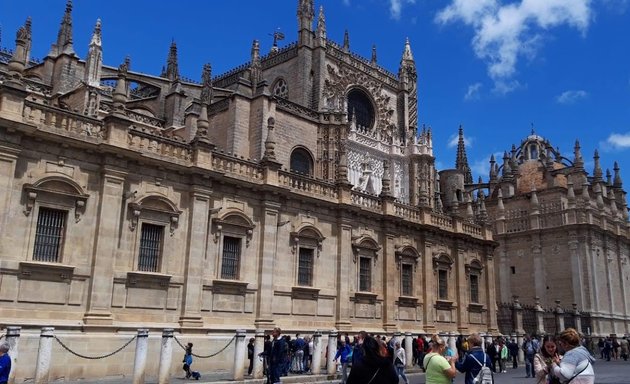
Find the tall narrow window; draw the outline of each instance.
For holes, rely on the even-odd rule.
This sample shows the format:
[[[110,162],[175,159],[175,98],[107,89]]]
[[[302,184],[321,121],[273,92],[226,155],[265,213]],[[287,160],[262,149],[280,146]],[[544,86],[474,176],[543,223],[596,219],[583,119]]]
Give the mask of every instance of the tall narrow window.
[[[65,230],[66,211],[40,207],[38,216],[34,247],[33,260],[37,261],[52,262],[59,262],[61,250],[63,243]]]
[[[359,285],[359,290],[365,292],[371,291],[371,279],[372,271],[371,267],[372,259],[368,257],[360,257]]]
[[[439,299],[443,300],[447,300],[448,298],[448,271],[439,269],[441,270],[438,270],[438,293]]]
[[[479,276],[475,274],[471,274],[470,276],[469,274],[470,284],[470,299],[472,303],[479,303]]]
[[[224,236],[223,241],[223,249],[221,271],[221,278],[235,280],[239,278],[240,255],[241,251],[241,239],[234,237]]]
[[[301,148],[297,148],[291,153],[290,162],[290,170],[293,172],[297,172],[306,175],[312,176],[313,162],[311,156],[305,149]]]
[[[164,228],[163,226],[146,223],[142,223],[138,265],[138,271],[155,272],[159,272],[159,264],[162,248],[162,244]]]
[[[299,286],[312,286],[313,281],[313,264],[314,250],[309,248],[299,248],[298,283]]]
[[[412,278],[413,266],[409,264],[402,264],[401,273],[401,292],[403,296],[413,296],[413,283]]]

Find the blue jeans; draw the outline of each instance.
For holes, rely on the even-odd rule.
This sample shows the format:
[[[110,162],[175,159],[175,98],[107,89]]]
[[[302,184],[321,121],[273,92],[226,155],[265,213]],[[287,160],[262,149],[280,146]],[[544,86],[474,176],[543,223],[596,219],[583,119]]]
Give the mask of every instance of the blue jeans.
[[[398,376],[402,377],[402,378],[406,384],[410,383],[409,382],[405,374],[405,367],[403,366],[398,366],[397,364],[396,369]]]
[[[525,358],[526,377],[533,377],[535,376],[533,366],[533,362],[534,356],[532,355],[527,355]]]

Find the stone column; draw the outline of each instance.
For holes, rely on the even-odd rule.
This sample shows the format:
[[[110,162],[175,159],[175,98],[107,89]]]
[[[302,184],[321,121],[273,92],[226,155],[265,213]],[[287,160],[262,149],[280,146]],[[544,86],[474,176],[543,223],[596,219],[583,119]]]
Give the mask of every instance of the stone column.
[[[337,338],[338,332],[334,330],[330,331],[328,341],[327,365],[327,374],[330,375],[336,374],[336,366],[334,362],[334,357],[337,351]]]
[[[382,258],[378,261],[383,263],[381,268],[376,268],[377,272],[380,269],[381,278],[383,282],[384,292],[383,294],[384,298],[382,307],[383,329],[387,332],[395,331],[397,327],[395,316],[396,312],[396,304],[399,294],[399,290],[400,272],[396,265],[396,261],[394,245],[394,235],[386,232],[382,252]],[[400,336],[400,333],[394,333],[394,337]],[[348,303],[344,299],[343,303]]]
[[[12,368],[9,374],[8,380],[8,384],[14,384],[15,380],[16,369],[16,365],[18,358],[18,352],[19,339],[21,331],[21,327],[17,326],[7,326],[6,331],[6,340],[8,343],[10,348],[8,353],[11,359]]]
[[[357,275],[357,262],[353,262],[354,256],[352,246],[352,228],[354,224],[350,218],[340,217],[338,220],[338,236],[336,260],[337,268],[336,283],[337,287],[336,314],[336,321],[335,326],[339,329],[347,329],[351,326],[350,317],[352,308],[349,304],[351,281],[348,277]]]
[[[127,164],[119,160],[106,158],[106,161],[112,163],[121,163],[116,166],[110,165],[103,166],[101,173],[100,207],[97,211],[94,252],[91,256],[91,277],[89,287],[87,305],[87,311],[83,319],[85,324],[92,324],[109,325],[113,323],[111,308],[114,274],[113,269],[121,228],[129,229],[127,220],[121,225],[120,221],[123,216],[121,210],[128,209],[124,200],[124,186],[127,173],[122,168]],[[140,231],[140,227],[134,230]]]
[[[158,379],[158,384],[169,384],[170,380],[170,372],[172,361],[172,344],[174,329],[164,329],[162,335],[159,366]]]
[[[254,379],[259,379],[263,378],[264,371],[263,362],[259,356],[260,354],[264,352],[264,331],[259,329],[260,330],[256,330],[254,348],[253,373],[252,371]]]
[[[136,346],[134,363],[134,367],[132,383],[135,384],[143,384],[145,381],[145,372],[147,359],[148,339],[149,332],[147,328],[142,328],[137,330]]]
[[[564,311],[561,307],[560,304],[560,300],[555,300],[556,306],[555,310],[556,330],[558,333],[563,331],[565,329],[564,316]]]
[[[580,333],[582,332],[581,314],[579,310],[578,311],[578,307],[577,303],[573,303],[573,312],[575,329]]]
[[[413,365],[413,342],[412,333],[410,332],[405,332],[404,345],[405,352],[406,356],[406,367],[410,369]]]
[[[49,380],[49,374],[51,359],[52,345],[54,334],[54,327],[43,327],[41,330],[38,353],[36,367],[34,383],[37,384],[46,384]]]
[[[421,260],[424,264],[422,270],[424,274],[423,279],[423,303],[424,301],[423,310],[423,327],[427,334],[431,335],[436,332],[434,316],[434,306],[437,296],[435,281],[435,274],[436,272],[433,265],[433,261],[431,256],[433,251],[433,244],[430,238],[426,238],[424,246],[424,254],[428,256],[421,258]]]
[[[513,299],[513,318],[514,322],[513,326],[517,337],[517,343],[519,347],[518,352],[518,361],[522,363],[525,357],[523,351],[521,347],[522,345],[524,332],[523,325],[523,314],[522,316],[523,309],[520,304],[518,296],[514,294]]]
[[[456,333],[454,332],[450,332],[448,338],[448,345],[451,350],[455,353],[457,353],[456,340]]]
[[[322,346],[322,334],[320,331],[316,331],[313,335],[313,352],[311,366],[311,372],[315,375],[320,374],[321,370]]]
[[[497,311],[496,291],[495,286],[494,256],[492,247],[487,247],[485,250],[486,261],[485,265],[486,273],[485,286],[487,297],[486,295],[488,333],[498,333],[498,324],[496,315]]]
[[[460,330],[464,329],[467,330],[469,322],[469,314],[468,310],[470,301],[470,288],[469,279],[466,266],[465,265],[465,250],[460,242],[456,242],[456,246],[455,249],[457,253],[457,257],[455,263],[455,270],[456,284],[455,288],[457,305],[456,315],[457,327]],[[482,297],[481,292],[480,293],[480,297]]]
[[[15,170],[16,164],[20,151],[17,149],[2,145],[0,145],[0,212],[10,212],[11,198],[13,191],[13,184],[15,180]],[[7,250],[11,248],[11,243],[10,239],[7,239],[7,234],[12,232],[6,229],[12,224],[11,214],[4,214],[0,220],[0,231],[3,235],[3,244],[0,244],[0,254],[9,254],[13,252]],[[20,108],[20,118],[22,111]]]
[[[485,344],[486,337],[486,333],[480,332],[479,335],[481,339],[482,345],[482,349],[485,353],[486,349]]]
[[[280,215],[279,210],[281,206],[278,202],[267,200],[263,200],[262,232],[261,239],[263,243],[261,249],[261,257],[259,258],[258,269],[260,278],[258,280],[258,293],[256,303],[256,327],[266,329],[273,328],[272,306],[274,293],[274,286],[273,281],[275,274],[275,261],[279,238],[278,232],[280,229],[279,225]],[[286,241],[286,237],[282,237],[282,241]]]
[[[244,380],[244,368],[245,364],[246,348],[245,337],[246,335],[245,330],[240,329],[236,331],[235,348],[234,362],[233,364],[232,377],[234,381]]]
[[[544,311],[541,305],[540,304],[540,298],[535,296],[534,300],[535,300],[536,322],[537,325],[536,332],[539,336],[545,333],[544,322]]]
[[[206,247],[202,246],[196,246],[193,244],[205,244],[205,240],[208,238],[209,226],[209,214],[211,206],[211,201],[210,199],[211,191],[199,186],[193,186],[190,194],[189,221],[186,258],[184,258],[185,268],[185,278],[183,294],[182,311],[179,321],[181,326],[190,327],[199,327],[203,326],[203,321],[201,316],[202,284],[204,273]]]

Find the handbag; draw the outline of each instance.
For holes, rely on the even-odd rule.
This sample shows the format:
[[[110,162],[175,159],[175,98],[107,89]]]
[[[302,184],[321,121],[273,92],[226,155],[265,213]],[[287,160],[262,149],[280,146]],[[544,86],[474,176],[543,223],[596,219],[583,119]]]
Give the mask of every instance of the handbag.
[[[378,374],[380,370],[380,367],[379,367],[370,380],[367,384],[371,384],[375,378]]]

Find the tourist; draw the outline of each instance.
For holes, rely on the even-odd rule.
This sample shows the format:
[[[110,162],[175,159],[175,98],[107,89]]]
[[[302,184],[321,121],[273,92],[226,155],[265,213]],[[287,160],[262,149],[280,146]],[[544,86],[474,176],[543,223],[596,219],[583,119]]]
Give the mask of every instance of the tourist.
[[[457,370],[465,374],[465,384],[473,384],[473,379],[480,373],[482,366],[491,367],[491,360],[482,348],[482,339],[480,335],[476,333],[472,333],[468,338],[469,351],[465,359],[461,363],[457,363],[456,366]]]
[[[253,367],[254,351],[254,343],[255,339],[254,338],[250,338],[247,347],[247,352],[249,363],[248,371],[248,375],[252,374]]]
[[[7,342],[2,342],[0,345],[0,384],[7,384],[9,376],[11,369],[11,358],[8,354],[10,347]]]
[[[590,354],[588,350],[580,345],[580,337],[576,330],[572,328],[568,328],[559,335],[557,339],[560,347],[566,351],[562,359],[557,355],[553,360],[553,374],[560,379],[561,383],[569,381],[573,384],[592,384],[596,381],[592,364],[596,361]]]
[[[391,359],[387,355],[386,347],[381,342],[370,336],[366,336],[363,340],[361,350],[361,358],[357,359],[353,362],[353,366],[347,380],[347,384],[395,384],[399,382],[398,376]]]
[[[395,352],[394,365],[399,376],[404,380],[405,384],[410,384],[405,374],[406,356],[405,349],[401,347],[400,341],[395,341]]]
[[[284,337],[281,337],[281,329],[277,327],[272,330],[272,337],[273,337],[270,355],[269,354],[268,382],[271,384],[279,383],[285,367],[288,354],[288,347]]]
[[[426,372],[426,384],[450,384],[457,373],[455,366],[457,359],[457,355],[446,358],[444,356],[447,347],[445,341],[437,335],[432,336],[432,350],[424,358],[423,364]]]
[[[555,339],[553,336],[548,335],[543,338],[542,347],[539,353],[536,354],[534,358],[534,367],[535,377],[537,380],[537,384],[560,384],[560,380],[553,375],[552,368],[553,362],[556,357],[560,357],[557,351],[557,347]]]
[[[620,343],[620,357],[624,359],[624,361],[627,361],[629,356],[629,343],[627,337],[625,337],[620,340],[619,345]]]
[[[517,369],[518,367],[518,355],[519,349],[517,341],[513,338],[509,344],[508,343],[508,348],[511,356],[513,365],[513,369]]]
[[[185,349],[185,354],[182,362],[184,363],[183,366],[183,370],[184,370],[186,374],[185,378],[187,379],[191,378],[192,374],[190,367],[191,367],[193,361],[192,356],[192,351],[193,343],[188,342],[187,346]]]
[[[533,364],[533,360],[538,348],[535,347],[534,340],[527,335],[526,335],[522,346],[525,356],[525,360],[526,378],[534,377]]]
[[[341,383],[344,384],[346,383],[348,375],[347,374],[347,370],[352,358],[352,349],[350,345],[346,341],[344,337],[340,341],[340,347],[337,352],[334,358],[335,361],[339,360],[342,366],[342,379]]]

